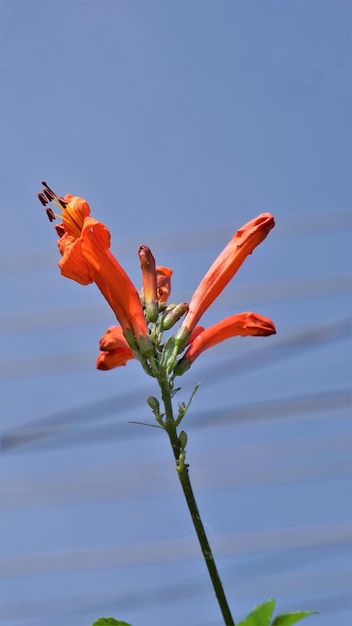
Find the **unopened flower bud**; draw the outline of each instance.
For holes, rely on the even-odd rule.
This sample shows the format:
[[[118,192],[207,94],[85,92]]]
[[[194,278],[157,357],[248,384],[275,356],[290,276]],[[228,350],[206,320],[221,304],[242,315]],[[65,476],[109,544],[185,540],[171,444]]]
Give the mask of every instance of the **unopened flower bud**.
[[[188,310],[188,303],[184,302],[173,306],[171,310],[167,312],[162,322],[162,326],[163,330],[169,330]]]
[[[149,396],[147,399],[147,402],[150,407],[153,411],[157,411],[159,414],[160,406],[159,402],[157,398],[153,396]]]
[[[188,440],[187,434],[185,431],[181,431],[179,435],[179,442],[182,449],[183,449],[186,447],[187,443],[187,438]]]
[[[155,264],[155,260],[150,250],[147,246],[141,245],[139,248],[138,253],[140,260],[140,264],[142,271],[142,278],[143,294],[145,302],[145,307],[148,321],[153,322],[157,321],[158,315],[157,288],[157,276]]]

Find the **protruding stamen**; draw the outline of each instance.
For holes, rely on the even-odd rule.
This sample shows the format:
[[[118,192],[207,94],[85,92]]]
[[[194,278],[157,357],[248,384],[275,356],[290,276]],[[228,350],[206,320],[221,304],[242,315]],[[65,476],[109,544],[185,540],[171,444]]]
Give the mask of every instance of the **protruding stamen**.
[[[41,184],[48,190],[52,193],[55,198],[56,194],[53,191],[47,184],[45,181],[41,181]]]
[[[64,201],[65,200],[61,197],[57,196],[57,199],[60,204],[63,208],[67,208],[66,207],[68,203]]]
[[[52,209],[51,208],[47,208],[46,211],[49,221],[52,222],[56,219],[55,215]]]
[[[44,188],[43,192],[50,202],[51,201],[55,198],[55,196],[51,190],[47,188]]]
[[[48,200],[43,193],[38,193],[38,197],[40,201],[44,207],[48,204]]]

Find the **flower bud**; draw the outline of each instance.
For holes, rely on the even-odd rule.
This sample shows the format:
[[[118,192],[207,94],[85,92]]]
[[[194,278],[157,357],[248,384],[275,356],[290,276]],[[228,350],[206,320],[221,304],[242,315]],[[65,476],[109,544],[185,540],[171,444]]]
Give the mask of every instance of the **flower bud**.
[[[167,312],[162,322],[162,326],[163,330],[169,330],[188,310],[188,303],[184,302],[173,306],[173,308]]]
[[[185,431],[181,431],[179,435],[179,442],[182,449],[183,449],[186,447],[187,443],[187,438],[188,440],[187,434]]]
[[[157,411],[159,414],[160,406],[159,402],[157,398],[153,396],[149,396],[147,399],[147,402],[150,407],[153,411]]]
[[[157,276],[155,264],[155,260],[150,250],[147,246],[141,245],[139,248],[138,253],[140,261],[140,265],[142,270],[142,285],[146,312],[148,321],[153,322],[157,321],[158,315],[157,290]]]

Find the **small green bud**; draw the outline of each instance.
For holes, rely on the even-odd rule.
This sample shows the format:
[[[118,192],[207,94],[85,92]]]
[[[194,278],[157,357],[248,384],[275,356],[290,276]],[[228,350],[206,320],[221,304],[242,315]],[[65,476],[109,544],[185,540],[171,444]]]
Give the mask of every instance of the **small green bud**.
[[[159,414],[160,406],[159,402],[157,398],[153,396],[149,396],[147,399],[147,402],[150,407],[153,411],[157,411]]]
[[[170,310],[168,310],[162,322],[162,326],[163,330],[169,330],[188,310],[188,303],[184,302],[176,305],[171,305],[174,307]]]
[[[186,447],[187,443],[187,438],[188,440],[187,434],[185,431],[181,431],[179,435],[179,442],[182,449],[183,449]]]

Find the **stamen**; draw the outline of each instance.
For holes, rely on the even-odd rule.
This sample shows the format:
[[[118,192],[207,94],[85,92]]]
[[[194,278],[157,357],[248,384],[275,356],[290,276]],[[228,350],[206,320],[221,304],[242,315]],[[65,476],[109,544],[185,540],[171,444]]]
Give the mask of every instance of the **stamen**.
[[[46,211],[49,221],[52,222],[56,219],[56,217],[52,209],[51,208],[47,208]]]
[[[47,184],[45,181],[41,181],[41,183],[48,191],[52,193],[55,198],[56,194],[53,191]]]
[[[68,203],[64,201],[64,199],[62,197],[56,196],[58,201],[59,201],[60,205],[64,208],[66,208]]]
[[[38,197],[40,201],[44,207],[48,204],[48,200],[43,193],[38,193]]]
[[[47,188],[44,188],[43,192],[48,199],[50,201],[54,200],[55,196],[51,190]]]

